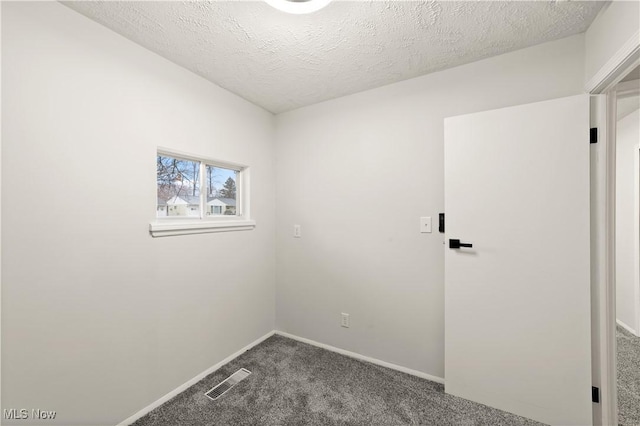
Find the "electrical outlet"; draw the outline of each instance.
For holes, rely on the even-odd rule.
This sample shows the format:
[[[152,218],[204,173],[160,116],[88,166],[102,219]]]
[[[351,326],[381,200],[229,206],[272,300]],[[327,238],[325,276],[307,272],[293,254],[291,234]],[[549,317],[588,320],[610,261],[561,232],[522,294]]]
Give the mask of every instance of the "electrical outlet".
[[[301,225],[294,225],[294,232],[293,234],[294,238],[301,238]]]
[[[350,326],[349,314],[347,313],[341,313],[341,326],[347,328],[351,327]]]

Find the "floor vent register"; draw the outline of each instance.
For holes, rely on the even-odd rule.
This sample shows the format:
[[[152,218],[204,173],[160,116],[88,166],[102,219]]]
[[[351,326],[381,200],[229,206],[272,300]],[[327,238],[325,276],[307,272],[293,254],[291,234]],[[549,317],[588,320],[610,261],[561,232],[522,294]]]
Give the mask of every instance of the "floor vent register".
[[[205,393],[205,396],[212,400],[216,400],[252,373],[249,370],[242,368],[237,371],[226,379]]]

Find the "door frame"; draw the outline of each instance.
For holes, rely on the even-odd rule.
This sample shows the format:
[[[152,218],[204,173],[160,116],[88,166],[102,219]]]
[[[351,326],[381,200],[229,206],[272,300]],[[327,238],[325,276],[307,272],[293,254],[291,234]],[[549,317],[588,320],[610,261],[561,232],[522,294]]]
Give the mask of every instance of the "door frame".
[[[615,197],[616,153],[615,149],[617,116],[616,111],[617,97],[615,86],[632,70],[640,64],[640,41],[635,33],[586,85],[585,91],[593,96],[592,109],[592,127],[598,127],[598,143],[593,146],[591,162],[591,201],[592,283],[592,333],[593,385],[600,388],[600,404],[594,404],[594,425],[618,425],[617,399],[616,342],[616,300],[615,277]]]

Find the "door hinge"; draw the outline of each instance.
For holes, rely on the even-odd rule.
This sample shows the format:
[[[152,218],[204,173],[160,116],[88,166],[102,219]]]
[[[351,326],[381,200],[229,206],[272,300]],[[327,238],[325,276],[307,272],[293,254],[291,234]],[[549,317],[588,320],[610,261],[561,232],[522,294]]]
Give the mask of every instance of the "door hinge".
[[[438,228],[440,233],[444,233],[445,231],[445,213],[439,213],[439,228]]]
[[[590,143],[593,144],[598,142],[598,128],[590,128]]]
[[[600,391],[598,387],[592,387],[592,402],[596,403],[600,403]]]

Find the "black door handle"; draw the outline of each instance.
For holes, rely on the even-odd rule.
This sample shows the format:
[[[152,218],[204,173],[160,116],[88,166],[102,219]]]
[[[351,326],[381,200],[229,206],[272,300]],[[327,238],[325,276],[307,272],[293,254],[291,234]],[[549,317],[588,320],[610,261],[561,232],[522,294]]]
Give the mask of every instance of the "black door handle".
[[[452,249],[458,249],[464,247],[471,248],[474,246],[470,243],[461,243],[459,239],[450,239],[449,242],[449,248]]]

